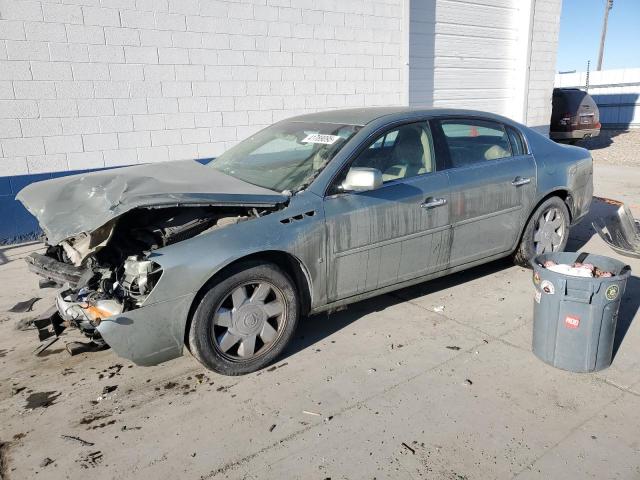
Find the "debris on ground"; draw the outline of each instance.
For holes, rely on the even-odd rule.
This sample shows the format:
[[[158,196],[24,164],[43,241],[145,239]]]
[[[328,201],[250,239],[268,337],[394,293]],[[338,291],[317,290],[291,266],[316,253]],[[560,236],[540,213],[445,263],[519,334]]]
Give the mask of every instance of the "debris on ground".
[[[8,459],[8,455],[9,443],[0,441],[0,479],[6,479],[7,477]]]
[[[457,346],[446,346],[446,348],[450,350],[457,351],[461,350],[461,347]]]
[[[72,342],[68,342],[65,347],[68,353],[73,356],[83,353],[92,353],[110,348],[106,344],[102,344],[91,341],[87,342],[74,341]]]
[[[61,439],[62,438],[66,440],[78,442],[84,446],[91,446],[95,445],[94,443],[81,439],[80,437],[67,435],[61,435]]]
[[[48,457],[46,457],[40,462],[39,466],[42,468],[44,468],[53,463],[55,461]]]
[[[444,311],[445,307],[443,306],[437,306],[433,308],[433,311],[437,313],[442,313]]]
[[[13,386],[11,390],[11,395],[13,396],[21,392],[27,388],[23,386]]]
[[[50,391],[46,392],[36,392],[29,395],[26,400],[26,404],[24,408],[28,410],[32,410],[38,408],[46,408],[55,403],[55,401],[61,394],[55,391]]]
[[[303,409],[302,413],[305,414],[313,416],[321,416],[321,414],[316,412],[304,410]]]
[[[35,328],[35,327],[33,323],[34,318],[30,317],[26,317],[21,319],[16,322],[15,327],[16,330],[23,331],[29,330]]]
[[[108,385],[103,387],[102,394],[105,395],[110,393],[116,390],[118,387],[119,386],[115,385],[110,386]]]
[[[101,451],[95,451],[82,456],[78,461],[81,467],[86,469],[95,467],[99,465],[102,461],[103,455]]]
[[[41,299],[40,297],[34,297],[28,300],[16,303],[13,307],[8,310],[8,312],[15,313],[24,313],[32,311],[33,306],[37,301]]]
[[[274,432],[272,431],[276,428],[276,424],[272,424],[269,429],[269,432]]]
[[[377,370],[374,368],[370,368],[368,371],[369,375],[370,374],[376,373]]]
[[[464,380],[463,385],[468,386],[474,385],[473,384],[473,382],[469,379],[465,379],[465,382]]]
[[[401,445],[410,452],[415,455],[416,452],[414,448],[410,447],[407,443],[403,442],[402,441]]]

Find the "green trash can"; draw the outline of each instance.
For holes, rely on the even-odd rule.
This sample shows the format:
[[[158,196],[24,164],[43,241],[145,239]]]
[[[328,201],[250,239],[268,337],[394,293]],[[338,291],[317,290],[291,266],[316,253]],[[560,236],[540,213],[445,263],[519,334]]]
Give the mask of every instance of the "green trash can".
[[[535,355],[548,364],[561,369],[576,372],[592,372],[607,368],[611,363],[619,307],[631,270],[629,266],[617,260],[603,256],[571,252],[541,254],[531,261],[534,270],[533,281],[535,288],[533,334],[532,348]],[[612,277],[581,277],[555,272],[544,267],[546,261],[552,261],[558,264],[572,265],[577,262],[591,264],[601,271],[610,272]]]

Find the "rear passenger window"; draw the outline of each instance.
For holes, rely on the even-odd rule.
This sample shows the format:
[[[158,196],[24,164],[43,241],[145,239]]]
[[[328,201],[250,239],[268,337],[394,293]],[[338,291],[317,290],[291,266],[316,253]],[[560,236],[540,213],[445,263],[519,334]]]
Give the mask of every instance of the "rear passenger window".
[[[512,151],[514,156],[522,155],[526,155],[526,149],[522,135],[518,131],[511,127],[507,126],[506,128],[511,144]]]
[[[440,122],[450,154],[452,168],[456,168],[483,162],[512,156],[510,140],[503,126],[499,123],[482,120],[444,120]]]

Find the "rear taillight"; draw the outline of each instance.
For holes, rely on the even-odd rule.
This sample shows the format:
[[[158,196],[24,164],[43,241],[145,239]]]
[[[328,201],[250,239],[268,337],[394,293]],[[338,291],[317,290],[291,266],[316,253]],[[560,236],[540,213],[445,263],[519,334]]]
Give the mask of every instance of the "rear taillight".
[[[601,129],[601,123],[599,122],[597,122],[595,126],[596,129]]]

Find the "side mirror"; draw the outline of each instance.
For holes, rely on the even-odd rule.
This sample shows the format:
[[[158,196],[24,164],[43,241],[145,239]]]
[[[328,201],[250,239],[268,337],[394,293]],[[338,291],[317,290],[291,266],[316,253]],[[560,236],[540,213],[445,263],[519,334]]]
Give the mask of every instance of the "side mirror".
[[[352,167],[348,172],[346,177],[341,186],[343,191],[357,191],[355,192],[373,190],[379,188],[382,184],[382,174],[379,169],[360,167]]]

